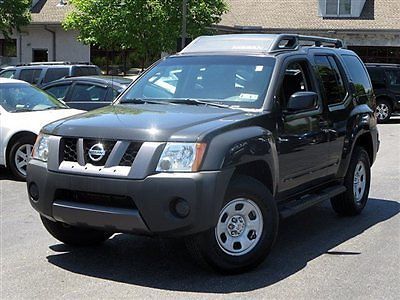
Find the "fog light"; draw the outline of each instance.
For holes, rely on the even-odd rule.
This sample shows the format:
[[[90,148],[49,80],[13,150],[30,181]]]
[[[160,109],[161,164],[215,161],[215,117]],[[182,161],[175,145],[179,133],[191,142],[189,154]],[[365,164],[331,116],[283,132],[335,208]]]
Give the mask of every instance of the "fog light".
[[[32,200],[37,201],[38,201],[39,197],[39,190],[38,186],[34,183],[31,183],[29,186],[28,193],[29,191],[29,196],[30,196]]]
[[[184,218],[188,216],[190,212],[190,207],[187,201],[183,199],[177,199],[172,202],[172,209],[175,215],[181,218]]]

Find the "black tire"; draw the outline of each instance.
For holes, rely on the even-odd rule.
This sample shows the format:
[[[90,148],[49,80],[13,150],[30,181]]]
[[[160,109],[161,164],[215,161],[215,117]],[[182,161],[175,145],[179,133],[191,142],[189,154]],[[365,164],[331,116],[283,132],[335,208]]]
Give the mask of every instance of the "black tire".
[[[331,201],[332,206],[336,213],[340,215],[347,216],[352,216],[360,214],[364,208],[367,202],[369,193],[370,185],[371,174],[370,167],[370,160],[368,154],[364,148],[360,147],[355,147],[346,176],[344,180],[344,184],[347,189],[346,192],[337,196],[332,198]],[[355,195],[354,186],[354,178],[357,166],[359,166],[359,162],[362,162],[365,168],[365,188],[362,195],[358,201],[357,200]]]
[[[390,120],[392,113],[392,107],[391,102],[385,99],[378,99],[377,102],[376,112],[377,118],[378,123],[386,123]],[[385,112],[385,114],[379,113],[380,110],[384,110]],[[387,110],[387,114],[386,116],[386,112]]]
[[[35,142],[35,136],[31,135],[24,135],[19,138],[15,141],[13,143],[8,154],[7,161],[7,165],[13,175],[17,180],[24,181],[26,180],[26,174],[24,174],[19,171],[15,162],[15,157],[18,150],[21,146],[25,145],[29,145],[33,146]]]
[[[247,176],[237,176],[231,182],[226,192],[224,204],[221,211],[236,199],[244,198],[251,200],[253,204],[256,204],[262,215],[262,232],[259,238],[249,252],[239,255],[231,255],[225,252],[218,242],[216,234],[216,230],[217,226],[205,232],[190,237],[185,240],[189,251],[197,262],[204,266],[208,266],[216,271],[227,274],[233,274],[247,271],[257,266],[264,261],[271,249],[276,239],[278,231],[279,218],[276,203],[269,190],[261,183],[255,179]],[[222,222],[224,216],[220,215],[218,222]]]
[[[71,226],[60,222],[55,222],[41,216],[42,223],[48,232],[55,238],[61,242],[68,245],[73,246],[92,246],[101,244],[111,237],[112,233],[102,231],[88,228],[83,228]]]

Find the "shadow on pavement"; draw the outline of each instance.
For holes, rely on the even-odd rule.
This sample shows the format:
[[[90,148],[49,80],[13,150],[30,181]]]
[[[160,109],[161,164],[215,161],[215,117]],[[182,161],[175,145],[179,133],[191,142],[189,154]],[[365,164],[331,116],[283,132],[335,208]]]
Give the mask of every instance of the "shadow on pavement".
[[[5,180],[14,180],[15,182],[15,177],[14,179],[10,171],[4,167],[0,167],[0,181]]]
[[[172,240],[163,240],[125,235],[116,235],[101,247],[87,248],[72,248],[60,244],[49,247],[57,253],[46,257],[50,263],[66,270],[76,273],[108,280],[147,287],[167,290],[212,293],[225,293],[250,291],[271,285],[294,274],[304,268],[308,262],[322,255],[338,255],[355,256],[363,254],[350,248],[337,251],[330,250],[379,223],[389,219],[399,213],[400,206],[398,202],[380,199],[370,199],[367,207],[361,215],[353,218],[342,218],[335,215],[328,203],[310,209],[285,221],[281,225],[279,237],[273,251],[266,262],[257,269],[249,273],[233,276],[221,276],[217,274],[208,272],[193,264],[186,252],[182,241]]]

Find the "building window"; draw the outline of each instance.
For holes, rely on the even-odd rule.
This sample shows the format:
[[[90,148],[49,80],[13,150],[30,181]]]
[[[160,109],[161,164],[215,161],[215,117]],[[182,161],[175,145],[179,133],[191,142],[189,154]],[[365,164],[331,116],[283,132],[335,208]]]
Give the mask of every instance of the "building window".
[[[328,16],[350,16],[351,14],[351,5],[352,0],[326,0],[326,6],[325,15]]]
[[[17,57],[17,43],[16,39],[0,39],[0,56],[7,57]]]

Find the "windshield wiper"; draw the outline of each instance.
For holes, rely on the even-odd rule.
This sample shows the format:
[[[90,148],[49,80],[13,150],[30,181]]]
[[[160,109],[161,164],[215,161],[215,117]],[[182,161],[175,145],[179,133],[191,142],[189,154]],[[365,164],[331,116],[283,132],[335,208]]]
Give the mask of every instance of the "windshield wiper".
[[[45,108],[38,111],[43,111],[57,109],[66,109],[66,107],[49,107]]]
[[[31,112],[32,110],[33,109],[23,108],[19,108],[21,109],[12,110],[11,112],[15,113],[22,112]]]
[[[187,98],[189,99],[175,100],[169,102],[172,103],[178,104],[195,105],[201,105],[217,107],[222,108],[229,108],[230,106],[228,105],[220,104],[212,102],[207,101],[203,101],[195,99],[193,99]]]
[[[131,99],[123,99],[118,103],[121,104],[168,104],[167,102],[163,101],[157,101],[145,99],[133,98]]]

